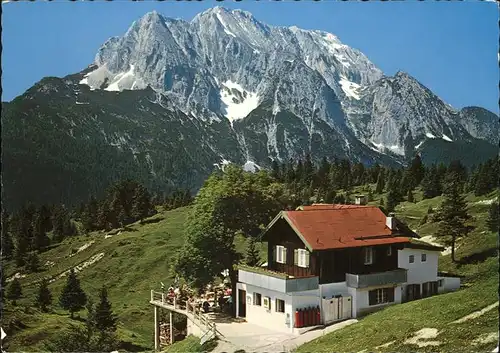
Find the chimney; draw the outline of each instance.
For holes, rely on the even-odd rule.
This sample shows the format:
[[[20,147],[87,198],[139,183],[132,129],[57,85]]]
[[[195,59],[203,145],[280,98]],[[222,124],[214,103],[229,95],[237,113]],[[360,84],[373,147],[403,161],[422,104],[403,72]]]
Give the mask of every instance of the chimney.
[[[358,205],[366,205],[367,203],[367,197],[366,199],[365,195],[356,195],[355,198],[355,204]]]
[[[386,225],[389,229],[393,230],[395,227],[394,213],[389,213],[389,214],[386,218]]]

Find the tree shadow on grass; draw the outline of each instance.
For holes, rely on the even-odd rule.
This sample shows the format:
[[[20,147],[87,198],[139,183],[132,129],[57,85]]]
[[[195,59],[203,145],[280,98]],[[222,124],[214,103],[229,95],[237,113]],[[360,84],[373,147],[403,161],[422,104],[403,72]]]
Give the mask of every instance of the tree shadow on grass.
[[[459,267],[463,265],[480,263],[486,261],[488,258],[493,257],[498,257],[498,248],[494,247],[496,248],[491,248],[466,256],[463,257],[457,261],[457,266]]]

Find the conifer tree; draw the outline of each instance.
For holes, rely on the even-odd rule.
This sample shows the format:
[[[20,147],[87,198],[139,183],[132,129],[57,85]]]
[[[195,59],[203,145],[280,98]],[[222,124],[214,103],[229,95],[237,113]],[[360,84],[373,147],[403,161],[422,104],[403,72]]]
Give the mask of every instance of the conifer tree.
[[[45,277],[40,284],[36,298],[35,303],[35,305],[41,309],[43,311],[47,311],[48,307],[52,304],[52,295],[49,288],[48,287],[49,282]]]
[[[281,173],[279,165],[277,161],[275,160],[273,160],[271,170],[271,176],[278,181],[281,181]]]
[[[330,188],[329,188],[325,195],[324,200],[324,202],[328,204],[332,204],[334,202],[336,195],[336,191]]]
[[[44,219],[44,215],[39,212],[36,217],[34,227],[34,231],[32,245],[32,249],[37,250],[42,250],[50,244],[50,240],[46,233],[46,229],[47,225],[45,224],[46,220]]]
[[[0,244],[1,258],[7,260],[12,258],[14,251],[14,245],[10,230],[10,224],[9,215],[4,211],[2,211],[1,218],[1,235]]]
[[[374,199],[373,192],[371,187],[368,188],[367,200],[368,202],[372,202]]]
[[[73,318],[74,317],[74,313],[82,309],[85,305],[87,300],[87,296],[80,286],[80,282],[75,273],[73,267],[68,274],[67,281],[60,295],[59,302],[62,308],[70,312],[70,317]]]
[[[149,216],[152,212],[153,207],[150,200],[150,196],[146,189],[141,185],[136,188],[136,191],[134,196],[132,212],[134,219],[142,221],[145,218]],[[185,204],[184,203],[184,192],[180,195],[181,197],[181,205]]]
[[[453,262],[455,262],[455,247],[457,238],[467,235],[469,228],[465,223],[471,218],[467,210],[467,204],[464,197],[461,193],[460,182],[456,174],[449,174],[445,179],[444,197],[439,210],[439,218],[440,222],[439,227],[441,235],[451,237],[444,241],[451,246],[451,257]]]
[[[256,242],[255,237],[249,236],[248,239],[248,243],[245,260],[245,263],[250,266],[255,266],[259,263],[260,259],[259,252],[256,246]]]
[[[440,179],[438,171],[436,165],[433,164],[428,170],[422,182],[423,190],[423,199],[433,198],[440,195],[442,191]]]
[[[412,183],[410,185],[412,189],[413,189],[421,183],[425,175],[425,168],[419,154],[417,154],[413,159],[411,163],[408,172],[409,170],[409,175],[411,178]]]
[[[6,281],[4,271],[2,267],[0,274],[0,309],[2,308],[2,304],[5,298],[6,292]]]
[[[26,269],[30,272],[37,272],[40,268],[40,261],[38,255],[35,251],[33,251],[28,254],[26,262]]]
[[[115,332],[117,324],[117,316],[113,313],[111,304],[108,299],[107,289],[106,287],[102,287],[99,292],[99,301],[95,307],[93,314],[94,324],[95,322],[95,328],[102,334],[109,332]]]
[[[409,189],[407,195],[407,201],[411,203],[414,203],[415,202],[414,197],[414,195],[411,189]]]
[[[16,276],[12,281],[9,286],[7,292],[7,299],[12,300],[13,305],[16,305],[16,300],[17,300],[22,297],[22,288],[19,280]]]
[[[487,221],[487,225],[489,230],[496,233],[499,231],[499,203],[495,202],[490,205],[489,210]]]
[[[398,204],[399,202],[399,198],[398,193],[397,191],[393,189],[389,189],[389,190],[386,197],[386,205],[385,203],[386,211],[389,212],[393,212],[395,208]]]
[[[382,194],[385,187],[385,174],[383,169],[381,169],[378,175],[377,180],[375,192],[378,194]]]

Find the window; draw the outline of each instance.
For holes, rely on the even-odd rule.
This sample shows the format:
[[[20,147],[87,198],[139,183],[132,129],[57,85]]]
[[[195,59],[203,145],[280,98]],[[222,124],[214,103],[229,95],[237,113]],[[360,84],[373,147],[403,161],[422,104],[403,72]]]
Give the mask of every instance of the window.
[[[390,245],[387,250],[387,256],[391,256],[392,254],[392,248]]]
[[[421,254],[421,262],[426,262],[426,254],[424,253],[425,254]]]
[[[409,255],[409,263],[414,263],[414,255]]]
[[[280,299],[276,299],[275,304],[275,311],[278,312],[284,313],[285,311],[285,303],[284,301]]]
[[[264,297],[263,301],[263,305],[265,309],[270,310],[271,308],[271,304],[270,297]]]
[[[381,289],[377,289],[369,291],[369,305],[377,305],[392,302],[394,302],[394,288],[379,288]]]
[[[364,264],[367,265],[372,264],[373,262],[373,249],[369,247],[365,248],[364,249]]]
[[[283,246],[279,245],[277,246],[276,247],[276,251],[275,258],[276,262],[284,264],[286,264],[286,248]]]
[[[422,296],[423,298],[431,296],[437,294],[438,281],[434,281],[432,282],[427,282],[422,284]]]
[[[262,297],[260,293],[254,293],[253,296],[253,301],[254,305],[261,306],[262,304]]]
[[[444,282],[443,279],[439,279],[441,280],[438,280],[438,285],[439,287],[443,287]]]
[[[303,249],[295,249],[294,254],[294,264],[300,267],[306,268],[309,267],[309,253],[307,250]]]

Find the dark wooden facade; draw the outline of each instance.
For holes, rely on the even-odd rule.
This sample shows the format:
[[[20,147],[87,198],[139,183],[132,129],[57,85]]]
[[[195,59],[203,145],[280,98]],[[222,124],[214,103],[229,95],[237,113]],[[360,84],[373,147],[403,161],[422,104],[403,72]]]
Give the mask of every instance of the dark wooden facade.
[[[285,273],[295,277],[319,276],[319,284],[341,282],[345,281],[345,273],[358,274],[365,274],[389,271],[394,270],[398,268],[398,259],[397,250],[402,249],[402,244],[372,246],[373,251],[372,264],[364,265],[364,248],[362,247],[316,251],[310,253],[309,268],[304,268],[294,265],[294,249],[306,249],[305,245],[300,238],[288,224],[285,220],[279,219],[268,231],[268,269]],[[287,255],[286,264],[277,263],[274,259],[274,253],[277,245],[283,246],[287,248]],[[391,247],[390,254],[388,254],[389,247]]]

